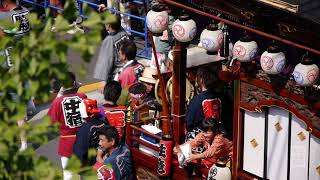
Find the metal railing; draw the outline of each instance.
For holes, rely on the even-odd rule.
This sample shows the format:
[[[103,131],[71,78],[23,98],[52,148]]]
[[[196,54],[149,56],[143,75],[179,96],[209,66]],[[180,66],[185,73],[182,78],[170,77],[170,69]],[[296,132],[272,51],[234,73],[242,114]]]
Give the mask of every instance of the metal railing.
[[[132,18],[137,19],[143,22],[144,26],[143,28],[143,32],[141,32],[131,29],[125,29],[126,31],[131,33],[135,35],[142,36],[144,41],[143,44],[143,49],[139,51],[138,50],[137,56],[143,58],[151,60],[151,52],[148,43],[148,30],[145,16],[141,17],[125,12],[120,11],[113,8],[110,8],[106,7],[107,10],[112,12],[113,13],[131,17]],[[34,5],[32,6],[36,6],[44,8],[49,8],[61,11],[65,10],[64,9],[56,6],[50,5],[49,0],[44,0],[44,1],[40,3],[35,0],[20,0],[22,1]],[[93,7],[98,8],[99,6],[100,5],[86,0],[77,0],[78,12],[79,16],[86,18],[86,17],[83,13],[82,8],[82,4],[85,3]],[[135,0],[132,2],[140,5],[144,5],[144,1]]]

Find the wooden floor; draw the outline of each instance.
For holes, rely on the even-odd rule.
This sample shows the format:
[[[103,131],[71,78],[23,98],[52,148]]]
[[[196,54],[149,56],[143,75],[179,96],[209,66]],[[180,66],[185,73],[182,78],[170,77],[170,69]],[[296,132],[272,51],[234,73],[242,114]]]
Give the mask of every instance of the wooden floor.
[[[160,179],[156,176],[158,175],[153,174],[153,173],[147,170],[142,168],[138,168],[136,171],[136,175],[138,180],[158,180]]]

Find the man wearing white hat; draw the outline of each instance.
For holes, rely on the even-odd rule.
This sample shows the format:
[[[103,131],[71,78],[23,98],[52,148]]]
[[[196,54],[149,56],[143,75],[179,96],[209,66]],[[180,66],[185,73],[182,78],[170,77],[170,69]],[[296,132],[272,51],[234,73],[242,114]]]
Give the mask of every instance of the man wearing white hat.
[[[156,83],[157,79],[156,81],[155,77],[157,74],[157,69],[149,67],[147,67],[146,69],[145,67],[142,77],[139,78],[139,81],[145,85],[147,89],[146,88],[147,95],[144,101],[145,101],[148,106],[156,110],[157,110],[161,111],[162,109],[161,105],[156,101],[154,93],[154,87]]]
[[[144,69],[143,74],[139,79],[139,81],[145,84],[147,88],[147,92],[148,94],[152,93],[152,91],[154,87],[155,83],[156,85],[156,79],[152,76],[156,76],[157,74],[157,69],[149,67],[148,67]]]

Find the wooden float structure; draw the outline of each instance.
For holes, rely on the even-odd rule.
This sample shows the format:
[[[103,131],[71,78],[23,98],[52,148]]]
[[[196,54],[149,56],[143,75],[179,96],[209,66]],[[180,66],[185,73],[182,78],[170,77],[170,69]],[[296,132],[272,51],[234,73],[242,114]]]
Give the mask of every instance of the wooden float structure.
[[[233,138],[234,147],[232,161],[232,179],[295,179],[300,180],[304,179],[313,180],[320,179],[320,91],[318,86],[308,87],[297,87],[289,75],[275,75],[271,76],[262,71],[257,64],[250,64],[257,70],[253,71],[242,64],[241,70],[237,77],[233,79],[234,87]],[[276,42],[284,44],[288,47],[294,47],[296,51],[306,51],[313,54],[315,58],[320,59],[320,36],[316,33],[320,31],[320,14],[313,19],[306,15],[292,14],[293,11],[300,12],[296,10],[282,8],[283,4],[268,4],[268,0],[246,1],[241,0],[217,1],[194,0],[182,1],[162,0],[162,2],[174,8],[182,8],[187,12],[194,13],[201,16],[223,22],[234,29],[240,29],[263,38],[262,41]],[[176,41],[174,46],[173,83],[173,101],[171,110],[172,126],[174,142],[179,144],[183,143],[185,124],[185,97],[187,53],[188,44]],[[155,151],[159,151],[159,147],[146,142],[134,135],[140,132],[158,140],[162,137],[149,133],[135,124],[128,123],[126,128],[127,142],[131,150],[136,168],[141,167],[156,174],[158,166],[158,159],[139,150],[134,144],[138,143]],[[187,179],[187,172],[179,167],[173,160],[172,167],[172,179]],[[269,27],[265,28],[258,23],[266,17],[270,18]],[[259,10],[264,8],[268,9],[259,14]],[[316,7],[320,12],[320,7]]]

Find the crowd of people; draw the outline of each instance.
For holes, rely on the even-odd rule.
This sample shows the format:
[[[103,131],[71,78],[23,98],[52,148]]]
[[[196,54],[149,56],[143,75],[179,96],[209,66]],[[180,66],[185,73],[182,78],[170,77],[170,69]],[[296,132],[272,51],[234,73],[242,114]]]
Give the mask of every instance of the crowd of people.
[[[74,154],[79,158],[82,166],[92,166],[97,175],[98,179],[132,179],[134,174],[132,159],[129,148],[126,144],[126,135],[125,128],[127,121],[136,122],[140,121],[139,112],[147,109],[148,114],[150,109],[161,112],[163,107],[155,98],[154,89],[156,82],[157,71],[153,62],[147,67],[136,60],[137,48],[135,42],[129,38],[129,34],[123,29],[123,22],[125,17],[115,16],[116,21],[106,23],[105,28],[108,34],[102,41],[93,77],[100,81],[99,92],[103,93],[105,102],[99,108],[96,100],[88,98],[85,94],[77,92],[78,88],[75,75],[68,71],[68,84],[52,103],[48,113],[52,123],[59,123],[59,136],[58,153],[61,158],[61,163],[63,170],[63,176],[65,180],[71,179],[74,174],[67,169],[69,158]],[[198,159],[207,159],[212,165],[222,158],[230,160],[232,152],[232,143],[226,136],[230,131],[224,127],[226,122],[223,115],[226,108],[223,102],[224,98],[223,85],[218,77],[217,69],[208,65],[198,68],[196,82],[202,91],[193,98],[187,106],[186,121],[186,142],[192,147],[186,164],[191,164]],[[154,38],[160,59],[163,67],[161,72],[172,71],[173,58],[169,51],[172,47],[170,43],[170,28],[162,36]],[[96,157],[89,157],[89,149],[95,149]],[[175,153],[180,153],[180,146],[176,145]],[[103,5],[98,9],[106,9]],[[24,139],[25,148],[27,143]]]
[[[136,122],[141,120],[138,116],[138,112],[145,106],[149,108],[161,111],[161,105],[155,100],[150,87],[155,81],[153,76],[136,78],[131,84],[123,84],[118,80],[110,80],[106,82],[103,92],[105,101],[101,107],[98,107],[96,100],[87,98],[85,94],[81,93],[77,93],[77,88],[74,74],[69,71],[70,86],[64,89],[62,96],[55,99],[52,104],[48,113],[53,123],[59,122],[60,130],[58,153],[61,157],[61,161],[63,169],[64,179],[70,179],[73,173],[66,169],[69,159],[73,153],[78,157],[81,162],[82,166],[92,166],[97,173],[99,179],[106,179],[110,178],[119,179],[131,179],[133,175],[133,163],[129,148],[126,144],[126,136],[125,127],[127,122]],[[222,159],[229,161],[232,154],[232,142],[225,136],[227,132],[224,127],[223,117],[221,117],[222,106],[221,101],[222,94],[218,89],[219,79],[213,68],[209,66],[203,66],[197,70],[197,80],[201,88],[201,92],[193,98],[187,108],[186,121],[186,143],[190,144],[190,150],[186,165],[191,164],[202,159],[207,168],[210,167],[218,161]],[[131,103],[130,107],[117,104],[123,88],[128,88],[128,95]],[[90,149],[94,149],[96,153],[96,157],[90,157],[89,154]],[[175,153],[179,154],[181,147],[177,145],[175,149]],[[127,112],[132,110],[132,114]],[[128,43],[129,47],[133,44]]]

